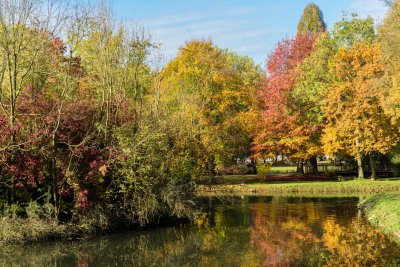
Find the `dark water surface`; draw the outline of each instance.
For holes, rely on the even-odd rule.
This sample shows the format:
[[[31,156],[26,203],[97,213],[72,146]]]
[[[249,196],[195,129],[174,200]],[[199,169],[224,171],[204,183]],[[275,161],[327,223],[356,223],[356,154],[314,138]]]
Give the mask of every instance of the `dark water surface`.
[[[73,243],[51,243],[23,246],[0,252],[0,266],[77,266],[81,267],[96,266],[274,266],[400,266],[400,247],[391,241],[377,229],[370,225],[357,209],[358,198],[298,198],[276,197],[246,197],[244,198],[205,198],[200,201],[197,219],[192,223],[169,227],[150,229],[142,231],[121,233]]]

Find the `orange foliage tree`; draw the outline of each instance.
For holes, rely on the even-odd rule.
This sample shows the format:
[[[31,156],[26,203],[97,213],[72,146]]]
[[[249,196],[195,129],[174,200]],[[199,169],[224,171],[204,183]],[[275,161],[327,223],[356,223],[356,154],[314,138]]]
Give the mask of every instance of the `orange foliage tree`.
[[[384,69],[380,57],[380,48],[378,44],[358,43],[351,47],[344,47],[339,50],[333,61],[333,70],[336,80],[326,92],[323,110],[326,116],[327,122],[322,139],[325,151],[329,154],[342,153],[355,157],[358,165],[358,177],[363,178],[362,157],[366,155],[371,155],[371,168],[375,177],[374,164],[372,156],[374,152],[387,153],[398,141],[397,129],[392,126],[390,118],[384,112],[382,106],[382,100],[383,96],[381,88]]]

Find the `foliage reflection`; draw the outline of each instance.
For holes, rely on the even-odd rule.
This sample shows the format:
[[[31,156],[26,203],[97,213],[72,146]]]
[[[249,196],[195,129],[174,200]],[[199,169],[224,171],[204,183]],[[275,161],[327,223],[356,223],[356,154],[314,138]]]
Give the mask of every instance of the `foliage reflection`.
[[[367,222],[357,210],[357,199],[323,199],[268,197],[249,197],[245,198],[220,199],[212,198],[199,200],[199,212],[192,224],[182,224],[177,226],[151,229],[114,235],[67,244],[47,244],[28,246],[23,249],[10,247],[0,252],[1,266],[77,266],[81,267],[96,266],[150,266],[154,265],[169,266],[294,266],[298,265],[317,266],[369,266],[374,265],[383,266],[400,264],[400,247],[394,243]]]

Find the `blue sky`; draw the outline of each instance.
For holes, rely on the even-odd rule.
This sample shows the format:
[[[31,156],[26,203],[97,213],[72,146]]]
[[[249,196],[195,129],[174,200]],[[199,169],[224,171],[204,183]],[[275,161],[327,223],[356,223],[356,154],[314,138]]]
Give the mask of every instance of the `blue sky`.
[[[279,40],[295,34],[298,21],[305,6],[311,1],[294,0],[175,0],[115,0],[113,4],[115,15],[122,19],[129,19],[144,26],[152,35],[155,40],[162,43],[162,52],[167,60],[175,56],[179,47],[191,39],[211,39],[219,46],[253,58],[256,63],[264,64],[266,58]],[[356,12],[363,16],[370,15],[378,21],[382,19],[387,11],[381,0],[317,0],[313,2],[318,4],[323,12],[325,20],[330,28],[340,18],[343,12]]]

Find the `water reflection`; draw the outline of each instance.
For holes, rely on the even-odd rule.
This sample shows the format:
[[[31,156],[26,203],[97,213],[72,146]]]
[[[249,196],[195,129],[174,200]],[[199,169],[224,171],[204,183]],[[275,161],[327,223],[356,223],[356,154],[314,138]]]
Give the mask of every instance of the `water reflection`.
[[[395,266],[400,264],[400,247],[388,239],[379,231],[366,222],[357,209],[357,199],[325,199],[266,197],[249,197],[242,199],[226,199],[208,198],[201,201],[201,210],[192,224],[180,225],[173,227],[150,229],[145,231],[111,235],[77,243],[31,245],[27,246],[10,248],[0,251],[0,266],[77,266],[81,267],[98,266],[305,266]]]

